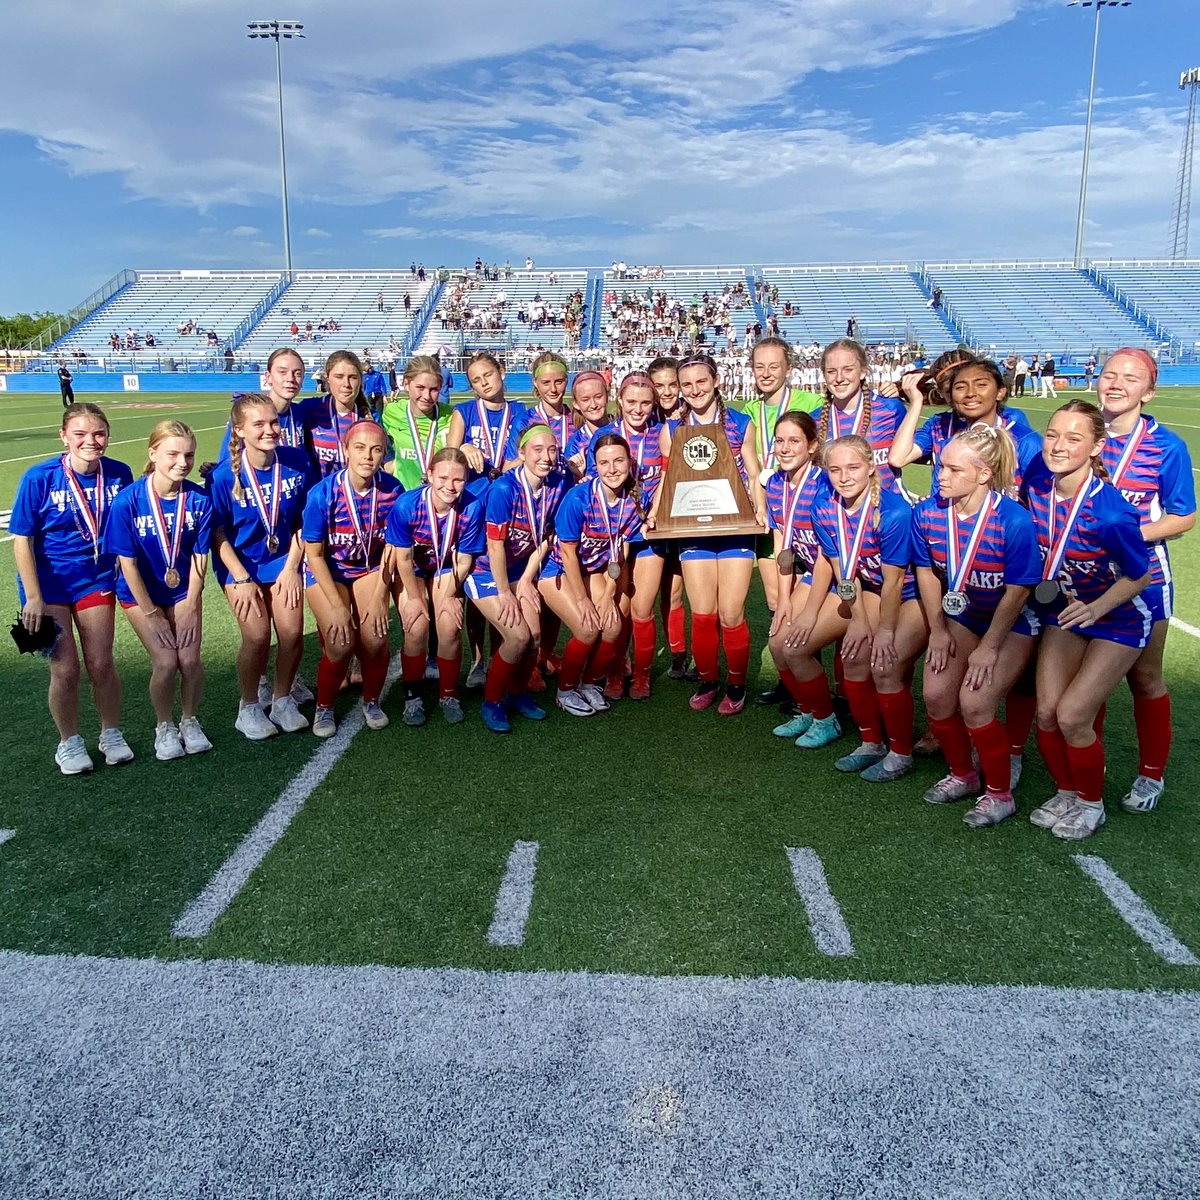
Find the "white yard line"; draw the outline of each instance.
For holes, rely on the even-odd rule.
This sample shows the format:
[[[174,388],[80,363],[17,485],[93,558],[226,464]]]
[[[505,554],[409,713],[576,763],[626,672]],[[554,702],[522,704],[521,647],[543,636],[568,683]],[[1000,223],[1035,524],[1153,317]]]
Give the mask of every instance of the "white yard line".
[[[786,848],[795,888],[803,903],[816,947],[819,952],[828,956],[840,957],[854,955],[854,948],[850,934],[837,901],[829,887],[821,858],[811,847]]]
[[[1170,625],[1195,638],[1200,639],[1200,629],[1184,621],[1177,617],[1173,616],[1170,619]]]
[[[1198,966],[1200,962],[1188,947],[1178,939],[1170,928],[1162,922],[1144,901],[1112,868],[1100,855],[1073,855],[1076,863],[1097,885],[1132,931],[1168,964],[1179,966]]]
[[[0,845],[2,845],[15,837],[17,831],[13,829],[0,829]]]
[[[42,453],[0,460],[0,465],[47,459],[53,457],[53,452],[44,452]],[[140,437],[108,442],[108,447],[132,444],[145,444],[146,437]],[[193,429],[194,433],[198,434],[225,429],[227,422],[220,423],[220,425]]]
[[[322,743],[307,763],[215,874],[201,893],[176,921],[172,929],[173,936],[181,938],[198,938],[206,936],[220,916],[224,913],[275,844],[280,841],[308,798],[324,780],[341,759],[364,724],[361,707],[356,704],[343,720],[333,737]],[[386,697],[392,683],[400,674],[400,657],[396,654],[390,665],[381,700]]]
[[[538,843],[517,840],[509,855],[507,865],[498,893],[492,922],[486,937],[491,944],[501,946],[520,946],[524,940],[526,927],[532,902],[537,863]]]

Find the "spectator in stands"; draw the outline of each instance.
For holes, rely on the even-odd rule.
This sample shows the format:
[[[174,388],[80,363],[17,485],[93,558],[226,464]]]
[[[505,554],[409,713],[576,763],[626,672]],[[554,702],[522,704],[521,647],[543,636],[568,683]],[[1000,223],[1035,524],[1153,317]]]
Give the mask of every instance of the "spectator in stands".
[[[943,293],[941,287],[935,287],[933,291],[931,300],[926,304],[930,308],[936,312],[941,306]]]
[[[384,310],[385,297],[383,291],[378,291],[376,297],[376,307],[378,312],[382,313]]]
[[[220,343],[218,335],[216,331],[211,329],[207,331],[207,346],[211,348],[216,348]]]
[[[426,272],[424,264],[422,263],[418,265],[417,276],[419,282],[425,282],[426,278]]]
[[[525,263],[525,270],[528,272],[532,272],[534,268],[534,261],[531,256],[527,256]]]
[[[157,344],[155,337],[152,331],[147,331],[145,335],[144,343],[147,348],[155,348]]]
[[[411,311],[412,301],[412,297],[410,292],[406,291],[403,297],[403,305],[406,315]]]
[[[1048,392],[1050,397],[1057,399],[1057,392],[1055,388],[1055,377],[1056,365],[1052,356],[1048,352],[1041,368],[1041,398],[1047,398]]]
[[[235,359],[234,352],[231,346],[226,345],[224,352],[224,360],[225,364],[224,369],[227,372],[233,372]]]
[[[73,377],[65,362],[60,360],[57,373],[64,410],[75,401],[72,383]]]
[[[417,275],[417,266],[415,260],[410,261],[410,274],[415,278]]]
[[[293,340],[297,338],[299,333],[299,325],[294,319],[289,328],[290,333]]]

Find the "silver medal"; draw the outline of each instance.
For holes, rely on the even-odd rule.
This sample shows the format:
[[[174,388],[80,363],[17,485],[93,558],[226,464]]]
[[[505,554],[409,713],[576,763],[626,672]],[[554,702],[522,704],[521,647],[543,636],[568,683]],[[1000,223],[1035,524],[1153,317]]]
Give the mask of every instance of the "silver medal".
[[[269,553],[273,554],[277,553],[280,547],[280,539],[273,533],[266,538],[266,546]]]
[[[1037,603],[1044,605],[1052,604],[1059,595],[1060,587],[1056,580],[1044,580],[1034,588],[1034,597]]]
[[[943,596],[942,603],[943,611],[950,616],[960,616],[968,609],[968,598],[965,593],[958,591],[949,591]]]
[[[619,578],[622,572],[622,568],[620,563],[616,561],[610,561],[607,566],[607,573],[609,577],[615,580]]]
[[[851,602],[856,598],[857,592],[857,586],[854,580],[843,580],[838,583],[836,591],[839,598],[844,601]]]

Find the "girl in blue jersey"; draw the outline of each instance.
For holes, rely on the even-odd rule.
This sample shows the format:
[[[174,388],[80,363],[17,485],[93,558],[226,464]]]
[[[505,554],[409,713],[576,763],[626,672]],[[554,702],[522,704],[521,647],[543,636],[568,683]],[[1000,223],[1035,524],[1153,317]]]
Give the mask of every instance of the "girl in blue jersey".
[[[264,740],[279,731],[296,732],[309,726],[290,693],[302,654],[303,610],[301,518],[313,467],[303,453],[279,446],[281,436],[278,415],[270,399],[252,392],[233,404],[230,460],[217,466],[208,485],[213,503],[213,568],[238,622],[242,640],[237,660],[240,700],[235,727],[251,740]],[[277,646],[270,715],[266,715],[259,699],[259,679],[266,671],[273,628]]]
[[[555,540],[541,574],[539,589],[546,604],[566,623],[572,634],[563,652],[556,703],[572,716],[587,716],[609,710],[609,699],[595,680],[606,681],[624,642],[631,574],[630,546],[641,538],[642,514],[629,444],[619,434],[603,433],[594,441],[595,472],[566,493],[555,517]]]
[[[590,467],[588,450],[593,440],[608,421],[609,386],[605,378],[599,371],[585,371],[577,374],[571,388],[574,429],[565,449],[565,462],[573,481],[587,477]]]
[[[813,521],[814,508],[829,486],[819,461],[821,447],[815,423],[809,413],[792,411],[781,415],[774,425],[773,448],[779,467],[767,481],[766,501],[779,583],[768,643],[786,693],[793,700],[796,712],[789,720],[774,729],[775,736],[793,738],[800,748],[819,748],[839,738],[842,729],[833,711],[832,696],[818,652],[843,635],[849,623],[832,588],[832,569],[825,561]],[[821,592],[813,593],[817,576],[821,581]]]
[[[101,725],[99,748],[109,766],[132,761],[133,755],[119,728],[123,688],[112,661],[115,619],[115,558],[103,543],[111,507],[120,490],[133,481],[129,466],[105,456],[110,434],[108,420],[102,409],[91,403],[74,403],[64,409],[60,432],[65,454],[30,468],[20,480],[9,523],[18,575],[22,625],[32,634],[47,620],[56,622],[61,632],[50,656],[49,709],[60,736],[55,759],[63,774],[72,775],[92,770],[93,764],[79,731],[78,702],[81,647]]]
[[[464,587],[465,593],[503,640],[488,669],[481,715],[486,726],[495,732],[510,732],[507,709],[534,721],[544,719],[546,713],[527,695],[526,684],[536,662],[541,597],[536,583],[553,534],[556,511],[569,485],[554,469],[558,449],[551,429],[535,424],[525,429],[519,442],[520,466],[496,479],[488,490],[486,509],[486,553],[478,557]]]
[[[321,479],[345,468],[344,443],[347,434],[356,421],[370,419],[373,414],[362,392],[363,367],[356,354],[347,350],[337,350],[328,357],[324,367],[328,396],[310,399],[303,408],[306,446]]]
[[[706,710],[715,702],[718,689],[718,624],[728,670],[728,685],[717,712],[724,717],[740,713],[744,708],[751,635],[745,617],[745,604],[755,560],[755,537],[711,537],[680,542],[680,558],[685,589],[692,612],[693,654],[701,683],[689,702],[693,710]],[[679,384],[686,408],[683,422],[690,425],[717,425],[723,430],[760,525],[766,523],[765,504],[758,460],[747,416],[726,407],[718,391],[719,372],[710,356],[698,353],[682,360],[679,367]],[[660,451],[665,465],[670,456],[673,435],[680,422],[671,419],[660,430]],[[646,524],[653,528],[653,510]],[[661,490],[655,498],[655,508],[661,499]]]
[[[928,630],[911,573],[911,508],[898,492],[884,489],[872,446],[859,435],[846,435],[824,445],[821,460],[831,483],[814,505],[812,518],[825,566],[814,572],[813,587],[800,622],[800,646],[813,642],[807,630],[825,610],[827,582],[832,575],[839,601],[838,615],[846,621],[841,650],[847,699],[862,736],[860,748],[837,761],[836,767],[874,782],[892,781],[913,770],[912,743],[914,704],[911,688],[914,664],[928,640]],[[829,621],[824,626],[826,638],[835,626]],[[809,647],[814,655],[822,648],[820,644]]]
[[[1163,656],[1174,596],[1174,581],[1165,540],[1190,531],[1196,522],[1196,502],[1193,467],[1184,441],[1142,411],[1154,397],[1158,364],[1143,350],[1123,348],[1113,353],[1102,369],[1097,388],[1098,398],[1108,431],[1101,457],[1114,485],[1139,513],[1142,534],[1150,553],[1150,583],[1140,597],[1151,611],[1153,621],[1149,642],[1127,677],[1131,689],[1139,750],[1139,773],[1121,803],[1127,811],[1152,812],[1163,792],[1163,778],[1172,738],[1171,703],[1163,675]]]
[[[382,566],[388,517],[404,488],[397,478],[381,470],[387,450],[387,433],[371,419],[357,422],[348,430],[342,452],[346,466],[311,487],[304,506],[301,535],[307,559],[306,595],[317,625],[322,651],[317,673],[316,710],[311,728],[317,737],[331,737],[336,730],[334,703],[348,672],[352,654],[362,666],[362,714],[367,727],[378,731],[390,723],[379,702],[387,673],[389,606],[393,594]]]
[[[457,694],[464,609],[463,584],[486,545],[483,505],[467,496],[465,490],[469,469],[465,455],[457,448],[444,448],[431,458],[427,484],[404,495],[397,501],[387,525],[388,560],[402,591],[397,604],[404,632],[402,663],[406,687],[405,724],[423,725],[426,713],[418,689],[429,651],[431,610],[439,686],[439,709],[447,722],[457,724],[465,719]]]
[[[825,401],[817,415],[818,433],[823,442],[849,435],[861,436],[870,444],[881,487],[886,491],[899,491],[899,483],[889,463],[889,456],[894,438],[905,416],[905,410],[898,401],[872,392],[867,383],[869,368],[866,352],[857,341],[845,337],[826,344],[821,356],[821,369],[824,379]]]
[[[268,358],[265,374],[267,390],[265,394],[272,402],[279,417],[281,438],[280,445],[297,449],[306,449],[305,421],[307,412],[320,400],[316,396],[304,401],[297,400],[303,385],[305,367],[299,353],[291,347],[281,347],[274,350]],[[229,457],[229,444],[232,427],[229,423],[224,433],[219,458],[222,462]],[[215,464],[205,464],[200,473],[207,478]]]
[[[1105,821],[1103,801],[1105,750],[1095,726],[1102,705],[1141,655],[1149,640],[1153,616],[1140,594],[1149,581],[1149,556],[1135,510],[1108,481],[1102,459],[1105,430],[1101,412],[1089,402],[1076,400],[1061,406],[1052,416],[1044,438],[1043,468],[1032,467],[1023,488],[1043,553],[1042,581],[1033,593],[1044,628],[1037,666],[1037,719],[1039,748],[1058,789],[1055,795],[1031,814],[1031,822],[1067,840],[1090,837]]]
[[[213,749],[196,716],[204,690],[204,673],[200,653],[202,626],[202,593],[211,541],[212,503],[205,489],[187,479],[195,462],[196,440],[190,427],[170,418],[156,424],[150,436],[144,478],[122,490],[114,501],[106,535],[106,548],[116,556],[120,570],[116,594],[133,628],[151,658],[150,695],[156,718],[155,757],[165,762]],[[177,727],[174,720],[176,676],[179,680],[181,719]]]
[[[898,470],[914,462],[931,462],[931,494],[937,496],[941,451],[952,437],[976,424],[1005,429],[1012,437],[1016,453],[1016,466],[1011,486],[1018,489],[1025,470],[1041,456],[1041,438],[1032,430],[1023,414],[1005,407],[1006,389],[1000,368],[990,360],[977,358],[964,351],[952,351],[934,363],[935,396],[948,396],[951,408],[934,414],[922,423],[924,395],[920,386],[921,372],[909,372],[900,378],[901,387],[909,402],[907,414],[896,433],[889,456],[890,465]],[[952,355],[954,359],[938,368],[938,364]]]
[[[999,823],[1016,812],[1011,785],[1008,735],[995,715],[999,704],[1030,661],[1039,627],[1036,616],[1025,606],[1032,588],[1041,579],[1041,560],[1030,513],[1009,495],[1018,457],[1014,440],[1005,429],[979,423],[943,444],[937,494],[920,502],[913,511],[913,558],[921,602],[930,631],[922,690],[931,727],[951,771],[923,795],[928,803],[941,804],[980,794],[980,778],[972,760],[972,743],[983,770],[987,790],[963,818],[968,827],[979,828]]]

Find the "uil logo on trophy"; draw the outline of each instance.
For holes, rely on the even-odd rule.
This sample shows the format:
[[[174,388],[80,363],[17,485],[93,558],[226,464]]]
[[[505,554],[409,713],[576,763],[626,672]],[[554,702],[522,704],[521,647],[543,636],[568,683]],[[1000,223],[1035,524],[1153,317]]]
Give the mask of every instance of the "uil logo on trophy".
[[[682,448],[683,461],[692,469],[698,471],[707,471],[717,464],[718,450],[716,443],[706,436],[700,435],[692,437],[685,442]]]

